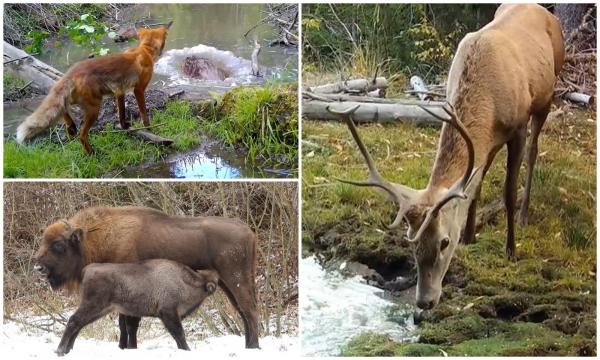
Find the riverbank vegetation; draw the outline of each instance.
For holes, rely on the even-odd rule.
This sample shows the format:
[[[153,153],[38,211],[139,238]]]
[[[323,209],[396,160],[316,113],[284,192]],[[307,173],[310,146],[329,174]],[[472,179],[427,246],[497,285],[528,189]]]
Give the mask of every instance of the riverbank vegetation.
[[[218,100],[217,106],[205,112],[205,119],[202,123],[202,128],[206,133],[219,139],[232,148],[242,148],[247,154],[247,160],[251,162],[261,162],[269,164],[285,164],[297,170],[298,152],[298,108],[296,88],[296,83],[287,85],[271,85],[256,87],[239,87],[228,92]]]
[[[43,33],[45,33],[49,36],[58,34],[69,22],[79,18],[84,14],[89,14],[97,19],[101,19],[110,18],[124,6],[123,4],[70,4],[66,3],[62,4],[58,3],[54,4],[5,4],[4,9],[4,40],[17,47],[22,48],[35,44],[36,39],[40,40]]]

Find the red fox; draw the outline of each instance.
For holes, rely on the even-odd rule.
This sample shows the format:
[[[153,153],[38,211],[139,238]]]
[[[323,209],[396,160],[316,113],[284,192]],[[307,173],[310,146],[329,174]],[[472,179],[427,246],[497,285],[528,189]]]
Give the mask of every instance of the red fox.
[[[88,154],[92,154],[93,150],[87,138],[90,129],[97,119],[104,95],[115,95],[120,125],[124,129],[128,127],[125,118],[124,96],[126,92],[132,88],[139,107],[140,116],[144,126],[148,126],[149,122],[146,112],[144,91],[152,77],[154,63],[162,53],[172,21],[165,26],[154,29],[138,29],[137,33],[139,41],[138,47],[128,49],[120,54],[85,60],[74,65],[67,72],[52,88],[37,110],[27,118],[17,129],[17,142],[21,143],[32,138],[55,124],[63,116],[67,133],[71,136],[76,136],[77,128],[68,111],[70,104],[78,104],[82,109],[84,116],[79,134],[79,139]]]

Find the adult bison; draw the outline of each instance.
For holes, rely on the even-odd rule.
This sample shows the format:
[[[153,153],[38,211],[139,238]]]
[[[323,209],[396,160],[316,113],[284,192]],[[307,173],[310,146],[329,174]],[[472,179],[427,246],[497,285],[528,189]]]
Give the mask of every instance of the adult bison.
[[[154,209],[139,207],[94,207],[81,210],[68,220],[57,221],[45,229],[40,247],[35,255],[36,267],[46,275],[53,289],[80,284],[82,277],[82,268],[91,263],[125,263],[157,258],[170,259],[184,264],[194,269],[213,269],[219,273],[219,284],[242,317],[245,328],[245,344],[247,348],[259,348],[258,316],[255,287],[256,249],[256,236],[247,225],[238,220],[219,217],[174,217]],[[121,316],[119,321],[134,322],[139,319]]]

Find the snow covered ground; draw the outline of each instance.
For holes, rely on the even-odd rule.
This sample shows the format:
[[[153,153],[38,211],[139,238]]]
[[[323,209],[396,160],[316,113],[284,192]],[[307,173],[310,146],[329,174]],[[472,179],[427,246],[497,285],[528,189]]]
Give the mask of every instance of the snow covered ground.
[[[279,337],[260,337],[261,350],[245,349],[243,337],[232,335],[209,338],[200,342],[187,339],[191,351],[178,350],[173,338],[167,334],[156,338],[146,339],[138,339],[138,350],[120,350],[116,341],[102,341],[78,337],[71,352],[65,356],[65,359],[81,360],[97,359],[134,360],[141,359],[145,360],[170,358],[199,360],[199,356],[206,359],[231,357],[254,358],[279,358],[283,356],[291,356],[295,358],[299,356],[299,343],[297,337],[286,335]],[[2,326],[1,345],[3,358],[8,359],[50,359],[56,356],[54,352],[60,341],[60,337],[50,332],[38,331],[24,328],[17,323],[5,320]]]

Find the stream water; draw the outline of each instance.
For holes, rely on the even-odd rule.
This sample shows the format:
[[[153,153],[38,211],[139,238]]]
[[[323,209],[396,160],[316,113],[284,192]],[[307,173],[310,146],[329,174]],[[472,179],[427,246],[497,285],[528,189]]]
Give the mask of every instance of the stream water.
[[[413,307],[406,304],[398,303],[391,299],[385,298],[383,290],[366,284],[364,280],[358,276],[350,278],[345,277],[335,270],[325,270],[313,255],[302,259],[300,276],[301,288],[300,297],[301,315],[300,322],[302,330],[301,337],[303,356],[335,356],[340,354],[340,348],[354,337],[366,332],[371,332],[387,335],[395,341],[407,342],[415,340],[413,314]]]
[[[277,36],[270,26],[259,26],[248,37],[253,40],[255,34],[262,46],[259,62],[263,76],[258,78],[251,75],[251,64],[250,59],[253,48],[243,36],[246,32],[264,17],[265,4],[140,4],[120,10],[118,18],[122,28],[142,19],[146,24],[163,23],[173,20],[163,54],[155,66],[154,74],[149,88],[163,88],[176,85],[185,85],[196,93],[204,94],[208,98],[213,93],[222,93],[235,86],[251,83],[262,83],[266,81],[296,81],[298,74],[298,49],[277,46],[269,47],[268,42]],[[126,170],[118,175],[130,177],[237,178],[244,177],[291,177],[294,173],[284,166],[269,168],[245,160],[244,155],[211,141],[211,147],[202,146],[183,154],[176,154],[166,159],[164,163],[146,165]],[[64,40],[61,47],[48,49],[38,58],[63,72],[76,62],[86,58],[90,50]],[[195,55],[209,60],[228,75],[223,81],[208,81],[192,79],[182,76],[181,69],[185,57]],[[4,134],[14,134],[18,125],[39,103],[41,98],[22,102],[4,105]],[[114,53],[120,52],[136,43],[116,43],[107,38],[104,46]]]

